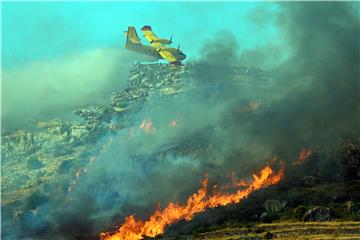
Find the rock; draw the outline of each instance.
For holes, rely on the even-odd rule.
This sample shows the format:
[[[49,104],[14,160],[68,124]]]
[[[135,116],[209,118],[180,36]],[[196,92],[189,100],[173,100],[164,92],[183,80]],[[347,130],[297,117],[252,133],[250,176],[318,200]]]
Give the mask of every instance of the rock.
[[[263,212],[260,216],[260,220],[263,221],[266,219],[268,214],[266,213],[268,212]]]
[[[346,212],[349,214],[351,214],[358,213],[359,211],[359,205],[356,204],[352,201],[347,201],[345,204],[346,208]]]
[[[98,151],[104,151],[106,145],[97,141],[108,134],[112,135],[121,130],[128,127],[133,127],[133,115],[141,108],[143,103],[156,97],[167,98],[175,98],[182,93],[201,85],[192,81],[193,74],[187,65],[174,68],[168,64],[135,64],[131,70],[127,88],[115,91],[111,96],[112,103],[103,105],[82,107],[74,110],[74,114],[81,118],[69,121],[58,119],[36,121],[33,130],[10,131],[6,132],[3,128],[1,145],[2,157],[2,200],[4,212],[8,212],[4,219],[11,219],[15,213],[7,210],[9,203],[19,199],[25,199],[16,207],[17,211],[25,212],[40,206],[47,201],[46,196],[63,198],[69,191],[69,179],[73,178],[78,169],[82,169],[93,162]],[[197,153],[209,147],[211,143],[208,136],[214,134],[214,126],[204,128],[190,136],[185,135],[177,141],[166,144],[149,156],[134,156],[134,158],[147,157],[150,161],[164,158],[169,155],[173,156],[174,154],[184,156]],[[241,75],[250,80],[259,72],[246,68],[239,68],[234,71],[234,75]],[[278,203],[267,203],[271,205],[266,209],[277,212],[280,208]],[[274,216],[265,212],[263,217],[271,220]],[[33,221],[31,214],[27,212],[25,220]],[[31,205],[26,205],[27,201]],[[45,191],[46,195],[42,195]]]
[[[276,213],[282,211],[287,204],[287,202],[285,201],[281,201],[277,200],[267,199],[265,203],[266,212],[271,213]]]
[[[73,113],[82,117],[88,124],[97,126],[98,125],[109,120],[110,120],[111,109],[109,109],[105,107],[93,106],[89,106],[91,107],[84,108],[80,108],[73,111]]]
[[[35,150],[34,141],[34,134],[30,132],[24,130],[20,130],[6,136],[2,136],[2,146],[1,144],[2,155],[3,159],[7,157],[7,156],[18,155],[25,155],[34,150]]]
[[[89,131],[86,126],[82,125],[74,125],[70,127],[70,139],[69,143],[72,143],[76,141],[77,140],[85,140],[86,136],[88,136],[89,132]]]
[[[294,209],[292,209],[292,217],[296,219],[301,220],[307,210],[307,209],[304,205],[300,205],[298,206]]]
[[[330,209],[326,207],[321,206],[317,206],[312,209],[311,209],[306,212],[305,213],[302,219],[304,221],[330,221],[331,217],[330,213],[331,213]]]
[[[351,201],[347,201],[345,204],[346,208],[346,212],[351,214],[352,212],[353,214],[354,203]]]

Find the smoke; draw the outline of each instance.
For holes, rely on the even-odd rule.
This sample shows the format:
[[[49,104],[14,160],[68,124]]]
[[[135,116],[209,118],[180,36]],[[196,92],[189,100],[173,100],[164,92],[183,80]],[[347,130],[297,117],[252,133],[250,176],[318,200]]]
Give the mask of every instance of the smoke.
[[[253,121],[253,125],[247,129],[250,133],[255,131],[262,134],[254,135],[261,143],[274,142],[270,144],[283,151],[292,152],[301,146],[321,144],[332,141],[335,137],[350,133],[356,136],[359,132],[359,72],[358,68],[359,62],[359,18],[356,11],[356,4],[348,3],[284,3],[280,5],[281,9],[277,22],[280,32],[289,47],[288,59],[274,65],[269,71],[280,87],[279,92],[274,95],[277,99],[271,108]],[[269,49],[269,57],[273,49]]]
[[[279,14],[276,21],[281,40],[238,54],[236,52],[237,46],[233,37],[223,34],[219,34],[212,44],[207,44],[204,48],[204,57],[195,63],[195,71],[201,81],[224,85],[233,80],[228,73],[231,67],[243,65],[254,65],[266,69],[273,79],[272,85],[263,93],[256,97],[263,102],[263,108],[255,114],[247,116],[229,111],[222,118],[221,130],[225,135],[220,139],[219,144],[225,140],[227,152],[233,152],[227,148],[235,145],[226,141],[242,142],[245,150],[249,152],[257,152],[256,145],[266,149],[268,153],[281,153],[285,159],[294,159],[302,146],[312,146],[324,144],[331,141],[335,138],[347,134],[357,135],[359,131],[359,49],[359,31],[358,27],[359,19],[353,4],[335,3],[281,3]],[[235,87],[222,88],[220,93],[227,92],[218,100],[225,101],[239,99],[244,92],[243,86]],[[288,46],[282,51],[280,47],[284,42]],[[274,48],[281,52],[274,55]],[[236,145],[234,152],[240,151]],[[243,140],[248,141],[246,145]]]
[[[280,38],[251,50],[238,52],[238,44],[230,32],[222,31],[213,39],[205,43],[201,56],[189,64],[195,88],[175,98],[154,97],[148,101],[134,114],[126,119],[113,119],[114,123],[124,121],[132,122],[131,127],[99,140],[97,146],[106,146],[97,156],[87,175],[81,176],[78,184],[68,195],[70,203],[55,195],[53,200],[42,205],[41,209],[50,209],[45,220],[52,227],[40,236],[49,238],[55,235],[70,239],[113,228],[107,224],[119,224],[126,215],[134,212],[138,218],[148,216],[154,209],[158,201],[162,206],[170,201],[181,201],[197,189],[205,173],[210,176],[210,183],[223,181],[229,170],[245,176],[274,154],[286,161],[292,161],[297,158],[301,148],[325,144],[337,137],[346,134],[359,135],[360,110],[359,101],[359,19],[357,15],[357,3],[333,2],[306,2],[300,3],[279,3],[279,11],[273,16]],[[105,61],[103,57],[98,60],[107,66],[102,69],[100,76],[109,80],[99,84],[99,76],[93,72],[97,65],[85,64],[90,73],[79,74],[78,67],[65,64],[54,75],[66,82],[68,86],[63,92],[51,84],[53,93],[65,99],[67,108],[82,103],[93,103],[98,101],[101,94],[93,94],[111,89],[124,75],[122,62],[115,56],[118,61]],[[254,80],[248,84],[237,77],[231,69],[247,65],[265,69],[272,79],[266,82]],[[203,144],[204,151],[200,154],[177,148],[176,142],[197,148]],[[144,119],[152,120],[152,133],[147,133],[139,127]],[[49,93],[47,80],[40,92],[36,90],[39,105],[42,94]],[[64,68],[73,73],[63,78]],[[263,20],[249,17],[259,24],[264,24]],[[69,79],[78,75],[78,84]],[[55,100],[51,106],[63,106]],[[177,123],[176,128],[170,125],[174,119]],[[23,75],[32,76],[24,70]],[[83,85],[90,86],[81,90]],[[47,69],[43,66],[36,69]],[[39,76],[47,76],[42,72]]]
[[[151,183],[143,183],[147,199],[158,196],[158,201],[172,200],[172,196],[186,196],[199,185],[189,185],[188,190],[176,188],[180,184],[197,183],[205,171],[209,174],[211,181],[222,181],[216,176],[223,176],[229,170],[245,175],[268,158],[275,155],[288,162],[294,161],[303,147],[313,147],[327,144],[336,138],[346,135],[358,136],[360,128],[359,83],[359,27],[359,20],[356,10],[356,3],[281,3],[275,22],[280,36],[276,41],[249,51],[238,53],[235,38],[229,33],[222,31],[213,39],[204,44],[203,55],[191,64],[192,77],[199,86],[199,90],[189,94],[173,103],[168,102],[165,108],[157,107],[156,115],[162,116],[164,109],[175,109],[184,119],[184,128],[192,139],[205,126],[213,126],[205,131],[211,132],[203,138],[212,145],[200,156],[192,157],[189,162],[193,164],[191,170],[172,164],[177,161],[173,159],[156,167],[156,174],[150,175]],[[262,82],[253,82],[250,87],[238,80],[230,69],[244,65],[247,58],[251,59],[253,64],[258,62],[257,66],[265,68],[272,79],[269,86],[261,87]],[[241,111],[247,98],[259,101],[262,105],[253,112]],[[196,182],[179,172],[188,171]],[[287,46],[278,54],[273,55],[274,49],[281,51],[283,43]],[[152,145],[159,142],[153,138]],[[165,137],[166,141],[172,142],[172,139]],[[182,175],[182,180],[177,179]]]
[[[26,66],[3,70],[2,95],[2,125],[3,129],[31,127],[31,120],[54,118],[55,117],[67,118],[71,117],[71,112],[74,108],[87,106],[92,104],[100,105],[108,100],[108,95],[116,89],[120,89],[127,85],[127,81],[131,63],[131,61],[142,59],[139,56],[130,54],[122,50],[114,49],[97,49],[86,52],[68,55],[56,60],[43,62],[35,62]]]

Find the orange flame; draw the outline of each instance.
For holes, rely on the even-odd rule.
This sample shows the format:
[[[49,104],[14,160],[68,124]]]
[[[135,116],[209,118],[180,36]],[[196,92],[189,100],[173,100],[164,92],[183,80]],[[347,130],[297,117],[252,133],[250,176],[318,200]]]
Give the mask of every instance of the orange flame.
[[[143,129],[145,133],[150,133],[154,132],[153,124],[151,120],[147,119],[143,120],[139,128]]]
[[[239,189],[234,193],[215,192],[211,195],[207,196],[207,190],[208,178],[204,179],[201,186],[198,191],[190,196],[184,205],[180,205],[179,203],[169,203],[165,209],[161,210],[158,208],[150,217],[147,221],[136,220],[133,214],[126,218],[124,224],[114,233],[101,233],[99,237],[103,240],[138,240],[143,239],[144,236],[154,237],[160,234],[164,233],[166,226],[184,219],[188,221],[192,219],[195,214],[205,211],[208,208],[212,208],[240,202],[244,198],[248,197],[250,193],[261,188],[263,188],[273,184],[277,184],[282,178],[284,174],[284,168],[282,167],[276,174],[270,166],[266,166],[261,171],[259,175],[253,174],[253,180],[246,184],[246,188]],[[238,182],[233,182],[233,187],[243,186],[245,182],[243,180]]]
[[[300,165],[304,163],[312,153],[312,151],[311,150],[306,148],[302,148],[299,155],[299,158],[293,162],[293,165]]]

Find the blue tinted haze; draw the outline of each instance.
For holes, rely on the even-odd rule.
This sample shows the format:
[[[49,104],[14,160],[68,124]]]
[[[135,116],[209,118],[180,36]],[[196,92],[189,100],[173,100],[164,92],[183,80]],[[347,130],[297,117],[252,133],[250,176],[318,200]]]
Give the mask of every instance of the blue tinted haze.
[[[138,29],[145,25],[151,25],[154,31],[159,37],[168,38],[173,35],[174,47],[181,45],[181,49],[189,56],[187,60],[197,57],[207,39],[214,38],[219,30],[226,30],[234,33],[239,44],[239,50],[250,48],[266,42],[275,37],[276,33],[275,27],[268,21],[262,26],[248,19],[258,8],[276,11],[276,7],[272,4],[240,2],[229,2],[225,3],[215,2],[184,2],[180,3],[172,2],[106,2],[102,3],[92,2],[38,2],[34,3],[14,2],[5,2],[2,7],[3,67],[8,68],[26,65],[34,61],[44,61],[58,58],[65,55],[82,52],[93,49],[102,48],[109,48],[119,49],[123,48],[125,41],[123,33],[130,24]],[[146,43],[144,38],[142,43]]]

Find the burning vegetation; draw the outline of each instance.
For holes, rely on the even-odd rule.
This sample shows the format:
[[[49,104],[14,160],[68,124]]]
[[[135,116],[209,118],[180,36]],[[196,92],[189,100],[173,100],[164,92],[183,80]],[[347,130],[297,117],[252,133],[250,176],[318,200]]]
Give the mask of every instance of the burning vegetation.
[[[127,85],[115,90],[109,100],[96,106],[84,106],[72,112],[78,117],[71,119],[45,120],[28,130],[2,132],[1,146],[2,156],[2,239],[98,239],[100,232],[118,230],[101,234],[101,239],[140,239],[162,235],[166,238],[218,230],[228,234],[228,227],[239,228],[253,224],[268,223],[275,221],[296,221],[298,233],[303,225],[301,221],[360,221],[360,215],[359,72],[358,40],[359,20],[355,8],[358,3],[281,3],[275,26],[284,40],[278,48],[272,45],[238,53],[236,37],[223,32],[206,44],[199,59],[173,70],[165,64],[135,64],[131,70]],[[239,180],[230,174],[231,181],[223,183],[223,178],[229,170],[243,176],[262,164],[262,159],[276,155],[285,162],[278,172],[273,169],[275,158],[266,163],[264,168],[250,179]],[[257,228],[249,226],[246,231],[252,234],[264,229],[280,237],[276,225]],[[156,202],[166,202],[151,214],[141,215],[152,209]],[[204,171],[209,174],[196,192],[201,176]],[[360,228],[352,226],[352,231],[360,236]],[[247,67],[252,65],[267,71]],[[312,41],[303,41],[311,35]]]
[[[160,234],[164,233],[166,227],[171,224],[184,219],[189,222],[194,216],[196,214],[204,211],[208,208],[214,208],[220,206],[225,206],[231,204],[240,202],[243,199],[248,197],[250,193],[259,189],[278,183],[282,178],[284,174],[284,168],[281,168],[278,172],[274,172],[270,166],[266,166],[261,170],[259,174],[253,174],[252,180],[245,185],[243,181],[239,182],[233,180],[232,185],[237,190],[233,193],[230,193],[215,191],[209,195],[207,190],[208,180],[207,178],[204,179],[201,186],[198,191],[190,196],[184,205],[180,205],[179,203],[170,203],[162,210],[158,209],[151,215],[147,221],[137,220],[133,214],[125,218],[125,222],[120,226],[117,232],[113,233],[101,233],[100,237],[103,240],[134,240],[143,239],[144,236],[154,237]],[[240,184],[242,188],[238,187]]]
[[[299,158],[293,162],[293,165],[299,165],[303,164],[307,159],[308,161],[308,159],[311,154],[311,150],[306,148],[302,148],[299,155]]]
[[[146,119],[142,121],[140,126],[139,128],[144,130],[145,133],[151,133],[155,132],[155,129],[153,128],[153,124],[151,120],[150,119]]]

